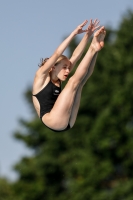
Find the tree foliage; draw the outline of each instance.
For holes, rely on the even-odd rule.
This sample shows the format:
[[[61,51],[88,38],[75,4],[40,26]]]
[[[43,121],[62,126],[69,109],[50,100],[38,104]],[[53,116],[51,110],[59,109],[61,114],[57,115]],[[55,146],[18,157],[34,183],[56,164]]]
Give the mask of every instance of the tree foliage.
[[[16,200],[15,195],[13,191],[12,184],[10,183],[9,182],[6,178],[2,178],[1,176],[0,181],[0,200]]]
[[[88,82],[84,87],[82,95],[81,104],[77,120],[75,126],[69,131],[61,133],[55,133],[46,128],[38,118],[33,110],[31,95],[31,88],[27,89],[25,96],[33,112],[33,118],[29,121],[21,119],[20,123],[23,128],[14,133],[16,139],[24,142],[29,148],[33,150],[33,156],[29,157],[25,157],[14,167],[19,176],[18,180],[13,184],[13,188],[19,200],[54,200],[66,200],[70,199],[75,200],[108,200],[132,200],[133,192],[133,142],[133,66],[133,13],[128,11],[123,18],[119,26],[118,30],[107,29],[107,34],[104,49],[99,53],[94,72]],[[77,44],[75,39],[70,46],[69,53],[71,54]]]

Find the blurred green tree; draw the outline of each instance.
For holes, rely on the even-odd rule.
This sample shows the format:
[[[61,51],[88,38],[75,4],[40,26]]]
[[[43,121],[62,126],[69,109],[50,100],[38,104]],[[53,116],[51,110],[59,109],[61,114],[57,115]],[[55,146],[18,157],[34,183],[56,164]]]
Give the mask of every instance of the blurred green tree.
[[[11,183],[5,178],[0,178],[0,200],[16,200],[12,187],[12,183]]]
[[[29,121],[23,119],[19,120],[22,127],[23,128],[15,132],[15,138],[24,142],[27,146],[33,150],[33,156],[29,157],[24,157],[15,167],[16,172],[18,172],[19,178],[13,186],[16,194],[22,200],[58,200],[66,200],[70,199],[75,200],[119,200],[123,199],[128,200],[132,200],[133,196],[133,107],[133,44],[133,11],[128,11],[123,17],[118,29],[114,31],[108,28],[104,49],[99,54],[94,73],[85,86],[83,90],[81,104],[77,120],[75,126],[70,130],[64,133],[55,133],[47,129],[41,122],[36,115],[32,106],[31,91],[31,87],[26,91],[25,96],[33,112],[33,118]],[[70,46],[69,53],[71,54],[77,44],[75,39]]]

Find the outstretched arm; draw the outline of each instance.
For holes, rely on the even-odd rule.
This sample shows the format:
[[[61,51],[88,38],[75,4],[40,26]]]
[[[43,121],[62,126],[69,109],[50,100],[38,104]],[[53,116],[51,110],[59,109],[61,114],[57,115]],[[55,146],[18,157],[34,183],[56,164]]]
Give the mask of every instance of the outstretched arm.
[[[100,20],[95,19],[93,23],[91,18],[90,23],[84,36],[79,44],[74,51],[70,59],[70,60],[72,64],[71,66],[71,70],[72,70],[77,61],[81,58],[82,55],[87,44],[90,37],[94,32],[94,31],[100,27],[99,25],[98,27],[99,21]]]
[[[81,34],[81,33],[89,31],[86,29],[87,30],[83,30],[83,28],[87,23],[89,21],[85,20],[82,24],[77,27],[67,38],[63,41],[55,51],[53,54],[47,61],[38,71],[37,73],[40,74],[44,74],[42,75],[48,74],[49,71],[59,57],[64,51],[68,46],[72,40],[77,34]]]

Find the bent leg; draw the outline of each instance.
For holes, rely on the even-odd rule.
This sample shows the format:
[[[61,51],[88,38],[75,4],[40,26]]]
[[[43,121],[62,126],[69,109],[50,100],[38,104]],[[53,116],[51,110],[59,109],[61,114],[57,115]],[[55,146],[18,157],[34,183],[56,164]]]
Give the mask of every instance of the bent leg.
[[[44,123],[47,126],[53,129],[58,130],[62,130],[66,128],[68,124],[70,117],[72,108],[76,93],[78,86],[79,85],[76,85],[73,77],[71,78],[70,78],[68,82],[58,97],[50,113],[45,114],[42,119]]]
[[[42,119],[45,124],[49,127],[56,130],[62,130],[67,127],[68,123],[70,120],[70,118],[73,119],[73,123],[70,123],[73,125],[75,121],[78,111],[81,95],[82,88],[86,81],[90,75],[88,72],[90,65],[93,58],[97,51],[99,51],[103,46],[103,42],[105,35],[105,31],[103,27],[95,33],[90,47],[87,52],[85,56],[79,65],[75,73],[69,80],[65,87],[57,99],[50,113],[45,114]],[[77,93],[77,92],[79,88],[79,93]],[[81,82],[83,84],[80,86]],[[74,102],[74,100],[76,101],[78,102]],[[74,105],[75,103],[75,107],[73,107]],[[88,77],[87,74],[87,72],[88,73]],[[75,115],[75,120],[74,118]]]
[[[47,119],[48,120],[44,119],[44,120],[47,126],[57,130],[63,130],[68,124],[68,122],[71,128],[74,124],[75,123],[79,108],[81,96],[82,89],[84,85],[93,72],[97,56],[98,53],[96,53],[93,58],[90,65],[87,73],[83,80],[82,80],[80,84],[75,87],[74,86],[74,79],[72,78],[69,80],[66,86],[58,98],[56,102],[54,107],[51,112],[49,116],[49,114],[46,115]],[[51,114],[54,115],[54,111],[56,113],[54,121],[51,117]],[[60,120],[60,121],[58,120],[59,118]]]
[[[56,130],[62,130],[67,127],[68,124],[68,122],[71,128],[74,124],[75,123],[79,108],[81,96],[81,94],[83,86],[88,79],[91,75],[93,71],[94,67],[96,61],[97,53],[96,53],[93,58],[90,65],[88,70],[82,81],[77,84],[76,86],[75,82],[75,78],[74,76],[71,78],[70,79],[56,101],[54,106],[50,113],[44,115],[43,120],[44,122],[47,126]],[[53,120],[53,116],[55,117]]]

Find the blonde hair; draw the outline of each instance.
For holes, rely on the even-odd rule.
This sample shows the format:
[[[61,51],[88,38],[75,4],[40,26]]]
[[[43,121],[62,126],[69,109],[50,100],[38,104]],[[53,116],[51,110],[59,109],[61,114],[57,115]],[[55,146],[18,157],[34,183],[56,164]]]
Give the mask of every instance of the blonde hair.
[[[63,55],[59,56],[59,57],[55,63],[54,65],[56,66],[57,65],[63,60],[68,60],[70,62],[68,58],[64,55]],[[44,58],[46,59],[41,58],[43,59],[40,59],[40,64],[37,65],[40,67],[41,67],[46,63],[49,58]]]
[[[64,55],[63,55],[59,56],[59,57],[55,63],[55,66],[59,64],[62,60],[68,60],[70,62],[68,58]]]

